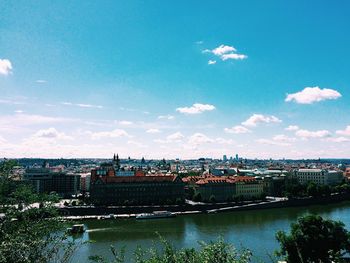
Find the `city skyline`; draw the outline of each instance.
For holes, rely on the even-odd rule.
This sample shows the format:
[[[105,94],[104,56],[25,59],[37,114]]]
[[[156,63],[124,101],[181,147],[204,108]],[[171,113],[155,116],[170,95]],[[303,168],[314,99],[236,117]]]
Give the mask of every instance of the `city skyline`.
[[[348,49],[350,38],[347,31],[350,21],[346,11],[350,7],[348,2],[336,5],[326,1],[319,1],[317,5],[300,1],[285,3],[280,2],[238,1],[189,3],[184,1],[168,4],[160,1],[98,2],[77,2],[61,1],[57,3],[26,1],[0,3],[0,150],[2,157],[86,158],[91,157],[108,158],[117,152],[136,158],[189,158],[233,156],[237,153],[245,158],[349,158],[350,132],[349,62],[350,56]]]

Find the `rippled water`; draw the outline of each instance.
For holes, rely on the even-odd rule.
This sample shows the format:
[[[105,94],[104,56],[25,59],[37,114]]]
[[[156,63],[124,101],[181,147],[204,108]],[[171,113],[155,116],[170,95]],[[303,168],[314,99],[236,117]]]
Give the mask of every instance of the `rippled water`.
[[[299,217],[309,213],[318,214],[326,218],[343,221],[350,231],[350,202],[344,202],[339,204],[311,206],[307,207],[289,208],[233,212],[215,214],[204,214],[180,216],[175,218],[144,220],[127,219],[83,221],[88,230],[83,236],[83,240],[89,240],[95,242],[83,245],[75,252],[73,259],[74,262],[86,262],[89,255],[103,255],[110,258],[110,244],[118,247],[125,246],[127,259],[131,257],[133,252],[138,245],[147,248],[151,246],[153,242],[157,240],[157,232],[177,247],[191,247],[198,246],[198,241],[207,241],[214,240],[221,236],[228,242],[233,244],[237,247],[243,246],[252,250],[254,257],[253,262],[272,262],[270,256],[279,246],[275,238],[275,233],[279,230],[289,230],[290,223],[295,221]]]

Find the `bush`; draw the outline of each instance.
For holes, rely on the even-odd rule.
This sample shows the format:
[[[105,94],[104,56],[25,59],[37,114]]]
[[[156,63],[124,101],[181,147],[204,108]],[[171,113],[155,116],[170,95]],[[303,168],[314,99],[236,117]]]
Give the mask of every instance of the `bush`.
[[[150,250],[145,250],[140,247],[138,247],[134,253],[134,258],[133,262],[140,263],[156,263],[160,262],[167,263],[204,263],[202,262],[211,263],[250,263],[251,253],[248,249],[237,250],[231,245],[226,243],[221,239],[215,242],[211,242],[207,243],[199,241],[200,247],[199,249],[189,248],[176,250],[168,241],[160,237],[160,246],[154,245]],[[125,262],[125,251],[123,247],[119,252],[113,247],[110,248],[113,255],[114,261],[120,263]],[[102,256],[93,256],[89,257],[90,261],[97,262],[107,262]]]
[[[196,192],[194,195],[193,200],[197,202],[201,202],[202,201],[202,197],[200,193]]]
[[[178,205],[185,203],[183,202],[185,201],[181,198],[176,198],[175,204],[176,203]]]
[[[277,232],[276,237],[281,246],[280,251],[276,252],[281,256],[285,256],[287,261],[296,263],[303,262],[320,262],[325,263],[338,262],[345,252],[349,253],[350,249],[350,233],[345,228],[343,223],[338,221],[326,220],[319,216],[314,215],[310,215],[298,219],[298,222],[291,224],[291,231],[289,235],[283,231]]]
[[[214,203],[216,202],[216,199],[214,195],[211,195],[209,199],[209,202]]]

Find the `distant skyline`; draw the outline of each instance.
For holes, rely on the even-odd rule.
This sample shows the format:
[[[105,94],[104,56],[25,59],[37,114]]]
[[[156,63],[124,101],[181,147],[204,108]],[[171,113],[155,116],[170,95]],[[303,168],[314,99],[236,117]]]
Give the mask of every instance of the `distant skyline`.
[[[350,158],[350,51],[349,18],[350,3],[346,1],[252,1],[178,1],[174,2],[156,1],[43,1],[1,1],[0,7],[0,157],[88,158],[107,158],[118,152],[122,158],[177,158],[184,159],[204,157],[241,156],[248,158]]]

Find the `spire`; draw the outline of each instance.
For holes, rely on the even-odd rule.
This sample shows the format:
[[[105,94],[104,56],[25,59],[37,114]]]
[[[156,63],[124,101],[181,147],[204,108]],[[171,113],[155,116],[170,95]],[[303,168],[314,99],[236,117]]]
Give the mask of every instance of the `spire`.
[[[118,153],[116,156],[114,153],[113,161],[114,165],[115,165],[117,170],[119,170],[120,166],[120,161]]]

